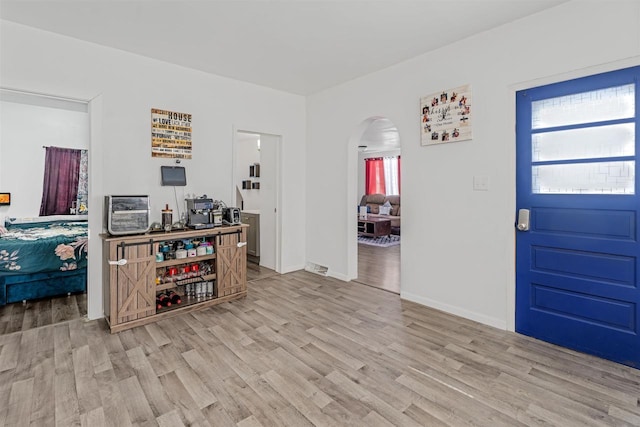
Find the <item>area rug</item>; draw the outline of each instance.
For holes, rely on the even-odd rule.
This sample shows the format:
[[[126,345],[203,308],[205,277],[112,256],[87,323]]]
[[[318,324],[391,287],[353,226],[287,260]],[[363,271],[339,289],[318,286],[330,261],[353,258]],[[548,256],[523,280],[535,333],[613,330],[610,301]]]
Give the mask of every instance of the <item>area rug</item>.
[[[389,236],[372,237],[362,236],[358,236],[358,243],[363,244],[374,246],[383,247],[387,247],[401,244],[400,243],[400,235],[391,235]]]

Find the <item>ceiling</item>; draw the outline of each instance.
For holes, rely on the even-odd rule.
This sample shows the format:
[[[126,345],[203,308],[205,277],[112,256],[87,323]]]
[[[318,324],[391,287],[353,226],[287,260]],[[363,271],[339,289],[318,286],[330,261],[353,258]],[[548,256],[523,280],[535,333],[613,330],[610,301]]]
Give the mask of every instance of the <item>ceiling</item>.
[[[235,0],[231,1],[151,0],[130,1],[124,0],[0,0],[0,18],[7,20],[214,74],[302,95],[308,95],[390,66],[478,33],[560,4],[567,0],[341,0]]]

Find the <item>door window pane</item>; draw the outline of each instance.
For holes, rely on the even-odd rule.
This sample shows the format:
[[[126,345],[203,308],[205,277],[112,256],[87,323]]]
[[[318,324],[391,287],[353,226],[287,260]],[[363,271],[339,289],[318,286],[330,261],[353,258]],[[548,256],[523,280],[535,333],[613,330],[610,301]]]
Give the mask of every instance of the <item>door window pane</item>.
[[[542,100],[532,102],[532,129],[539,129],[551,127],[629,118],[634,117],[635,103],[634,84],[625,85]]]
[[[635,194],[635,161],[618,161],[616,162],[608,162],[542,165],[532,167],[532,192],[540,194]]]
[[[532,158],[533,162],[542,161],[551,161],[596,158],[635,156],[635,127],[633,123],[626,123],[614,125],[576,129],[561,131],[540,133],[532,135]]]

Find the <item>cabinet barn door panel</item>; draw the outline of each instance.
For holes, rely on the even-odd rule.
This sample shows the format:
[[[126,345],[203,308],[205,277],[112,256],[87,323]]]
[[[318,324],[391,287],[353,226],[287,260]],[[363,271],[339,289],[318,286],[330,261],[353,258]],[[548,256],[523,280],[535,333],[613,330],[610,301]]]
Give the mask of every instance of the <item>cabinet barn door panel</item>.
[[[117,278],[118,288],[116,298],[115,324],[121,323],[146,317],[155,314],[156,307],[155,302],[155,257],[149,242],[136,243],[116,246],[117,259],[126,259],[127,263],[123,265],[111,265],[112,275]]]
[[[230,295],[241,292],[246,291],[246,228],[243,228],[241,233],[220,234],[216,239],[217,247],[217,267],[216,296],[221,297]],[[239,247],[238,243],[245,243]]]

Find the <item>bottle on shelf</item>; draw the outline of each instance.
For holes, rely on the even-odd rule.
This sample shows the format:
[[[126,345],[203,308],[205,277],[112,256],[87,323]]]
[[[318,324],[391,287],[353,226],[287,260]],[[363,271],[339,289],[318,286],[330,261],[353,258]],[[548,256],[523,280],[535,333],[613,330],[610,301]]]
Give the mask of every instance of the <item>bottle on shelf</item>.
[[[158,310],[164,307],[168,307],[172,304],[171,300],[167,294],[165,293],[161,293],[156,296],[156,302],[157,308]]]
[[[182,301],[180,295],[175,292],[172,290],[171,290],[167,292],[167,295],[170,300],[172,304],[176,305],[181,304]]]

